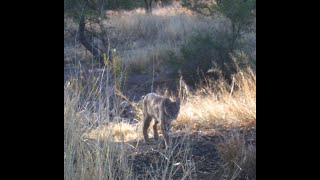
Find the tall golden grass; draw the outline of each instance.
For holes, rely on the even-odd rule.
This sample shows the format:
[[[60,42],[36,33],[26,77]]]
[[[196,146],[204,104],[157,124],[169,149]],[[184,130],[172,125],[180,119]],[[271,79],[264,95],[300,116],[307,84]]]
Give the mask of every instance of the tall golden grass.
[[[146,15],[137,10],[131,11],[121,16],[110,16],[110,19],[105,22],[116,30],[110,34],[111,39],[114,39],[120,49],[118,54],[121,58],[121,61],[126,64],[130,64],[132,66],[144,67],[153,61],[158,63],[162,61],[161,56],[167,51],[178,51],[180,46],[188,40],[195,32],[209,32],[224,28],[226,19],[222,17],[217,17],[213,20],[211,17],[199,16],[195,15],[185,8],[174,8],[166,7],[168,8],[155,9],[152,15]]]
[[[79,89],[74,89],[67,85],[65,86],[64,109],[64,161],[65,179],[134,179],[138,176],[145,179],[155,178],[156,179],[162,179],[173,178],[178,171],[176,169],[178,165],[184,167],[185,172],[184,176],[191,178],[194,174],[195,164],[190,159],[190,149],[185,138],[177,144],[185,144],[182,146],[174,145],[171,149],[161,152],[162,150],[154,150],[160,153],[153,162],[159,167],[149,166],[144,167],[147,174],[139,175],[133,173],[133,161],[128,160],[133,156],[132,147],[129,147],[127,142],[142,140],[141,128],[141,124],[135,126],[124,123],[111,123],[107,126],[101,126],[96,128],[83,122],[92,121],[96,119],[87,119],[94,116],[87,115],[91,113],[84,107],[79,106],[80,97],[78,93]],[[208,84],[200,87],[195,93],[191,93],[185,96],[178,119],[173,122],[173,127],[172,132],[176,129],[199,130],[203,131],[216,128],[217,126],[230,127],[254,127],[256,119],[256,75],[252,70],[246,70],[234,75],[233,82],[230,86],[223,79],[215,82],[208,80]],[[216,146],[225,164],[225,172],[231,177],[238,177],[241,172],[246,172],[252,178],[255,174],[255,146],[247,145],[244,138],[238,133],[231,136],[225,136],[225,141]],[[176,161],[176,163],[168,162],[168,158]],[[102,119],[107,119],[107,117],[99,117]],[[177,148],[180,153],[176,154]],[[160,172],[154,168],[161,169]]]
[[[129,145],[128,142],[142,140],[141,124],[133,125],[125,123],[102,123],[109,120],[107,107],[109,107],[106,99],[100,97],[101,93],[90,93],[89,97],[83,98],[81,88],[75,84],[71,86],[66,83],[64,93],[64,179],[164,179],[174,179],[178,171],[186,179],[195,179],[194,174],[196,166],[190,156],[189,140],[187,136],[167,150],[154,149],[153,152],[157,152],[157,156],[154,160],[155,166],[143,166],[145,174],[134,174],[132,156],[140,152]],[[178,51],[179,47],[183,43],[197,31],[206,31],[225,28],[225,18],[212,19],[194,15],[185,9],[175,10],[163,8],[154,10],[152,16],[144,16],[144,9],[135,10],[122,15],[111,16],[108,23],[116,29],[110,36],[119,42],[117,53],[121,62],[126,64],[144,67],[151,61],[161,63],[161,54],[168,50]],[[186,91],[178,119],[174,121],[172,130],[204,131],[217,128],[255,128],[256,120],[256,75],[254,71],[248,69],[240,71],[234,75],[231,84],[222,79],[215,81],[207,79],[207,83],[200,85],[195,92]],[[225,163],[225,173],[228,174],[228,178],[235,179],[243,172],[250,178],[255,179],[255,146],[248,144],[240,133],[236,132],[229,135],[224,135],[224,141],[217,145],[218,152]],[[71,57],[81,58],[78,52],[81,47],[72,43],[71,48],[66,48],[66,57],[70,53]],[[92,99],[99,100],[99,107],[93,112],[84,105]],[[105,83],[95,83],[84,83],[89,86],[87,90],[96,92],[101,87],[106,87]],[[247,35],[248,40],[255,42],[255,36]],[[102,126],[95,128],[96,121]]]
[[[247,179],[256,179],[256,147],[254,143],[248,143],[248,140],[238,131],[234,131],[226,134],[222,137],[226,140],[216,145],[218,152],[224,163],[223,168],[224,166],[224,172],[228,179],[236,179],[240,176],[244,177]]]
[[[197,90],[194,94],[189,94],[185,99],[187,100],[182,105],[180,113],[176,122],[177,126],[186,126],[194,130],[209,129],[219,126],[230,127],[245,127],[249,125],[254,125],[256,121],[256,75],[251,69],[241,71],[233,76],[233,80],[230,86],[226,81],[222,79],[215,82],[208,80],[208,84],[204,85]]]

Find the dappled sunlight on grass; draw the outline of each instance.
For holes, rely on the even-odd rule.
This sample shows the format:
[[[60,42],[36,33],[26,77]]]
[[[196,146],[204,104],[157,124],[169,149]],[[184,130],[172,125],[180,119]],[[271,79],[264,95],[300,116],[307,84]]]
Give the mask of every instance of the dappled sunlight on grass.
[[[234,89],[232,93],[230,89],[226,88],[228,85],[224,82],[220,83],[220,87],[221,86],[217,92],[215,92],[211,89],[206,90],[205,94],[201,93],[190,95],[187,99],[186,103],[182,105],[180,113],[176,123],[178,126],[184,125],[196,130],[201,129],[209,129],[219,125],[227,127],[241,127],[250,126],[255,124],[256,118],[256,86],[255,84],[256,80],[255,75],[250,71],[246,72],[241,72],[236,75],[234,83]],[[201,89],[197,90],[200,91]]]
[[[140,133],[138,131],[138,126],[136,125],[131,125],[127,123],[123,123],[119,122],[121,123],[109,123],[111,124],[105,126],[101,126],[95,129],[93,129],[89,132],[85,134],[85,137],[98,140],[99,139],[105,139],[109,137],[110,137],[116,142],[125,142],[133,140],[135,140],[139,137],[141,137]]]

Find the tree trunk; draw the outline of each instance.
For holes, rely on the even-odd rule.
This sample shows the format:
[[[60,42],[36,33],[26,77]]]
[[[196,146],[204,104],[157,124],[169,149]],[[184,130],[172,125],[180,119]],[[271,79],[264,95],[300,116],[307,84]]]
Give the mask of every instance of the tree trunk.
[[[103,17],[105,16],[104,11],[105,13],[104,4],[104,0],[98,0],[98,4],[100,13],[100,16]]]
[[[82,44],[86,49],[92,53],[95,59],[97,59],[100,64],[103,64],[103,60],[102,53],[99,52],[98,48],[93,45],[95,44],[90,43],[86,37],[85,36],[85,16],[82,16],[79,23],[79,39]]]
[[[145,0],[145,8],[146,14],[152,14],[152,0]]]

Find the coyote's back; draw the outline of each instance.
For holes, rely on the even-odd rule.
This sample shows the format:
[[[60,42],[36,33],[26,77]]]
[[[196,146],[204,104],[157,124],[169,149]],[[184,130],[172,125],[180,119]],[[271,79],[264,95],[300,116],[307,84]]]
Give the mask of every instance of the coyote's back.
[[[169,138],[168,133],[171,123],[172,120],[176,119],[179,113],[180,109],[180,98],[178,98],[175,102],[170,100],[169,98],[166,98],[158,95],[154,93],[150,93],[143,97],[142,102],[143,108],[142,106],[143,112],[143,130],[144,138],[147,143],[149,143],[149,139],[148,136],[147,131],[150,125],[152,119],[154,119],[154,123],[153,127],[154,135],[155,140],[158,140],[157,124],[161,121],[161,130],[164,137],[166,147],[168,143]]]

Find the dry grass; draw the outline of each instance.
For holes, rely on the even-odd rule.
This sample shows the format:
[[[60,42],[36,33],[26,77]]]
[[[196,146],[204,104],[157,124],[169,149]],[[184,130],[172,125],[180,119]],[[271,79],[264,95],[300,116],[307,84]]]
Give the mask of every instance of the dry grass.
[[[184,129],[198,131],[204,131],[217,128],[222,129],[236,128],[243,129],[255,128],[256,122],[256,76],[254,72],[250,70],[245,71],[241,71],[237,74],[234,77],[232,85],[230,86],[223,80],[216,82],[209,81],[194,93],[185,95],[185,104],[182,105],[180,114],[177,120],[174,124],[177,129]],[[224,141],[217,145],[218,152],[224,163],[224,175],[228,179],[236,179],[240,176],[249,179],[256,179],[256,149],[255,144],[249,143],[242,133],[231,131],[231,133],[222,133]],[[251,139],[255,142],[255,133]]]
[[[117,55],[121,62],[129,67],[141,70],[150,65],[151,62],[157,63],[157,65],[163,63],[164,57],[167,51],[172,51],[179,54],[179,50],[182,44],[186,43],[196,32],[215,34],[224,31],[228,29],[229,23],[227,19],[221,16],[205,17],[207,16],[198,15],[183,7],[179,6],[174,7],[154,8],[152,15],[146,15],[143,8],[127,11],[109,11],[105,14],[109,18],[104,21],[104,25],[111,28],[107,30],[112,48],[117,48]],[[90,53],[84,50],[84,48],[71,37],[65,43],[65,60],[77,59],[88,60],[92,60]],[[255,34],[251,33],[245,35],[244,41],[250,42],[246,48],[249,52],[246,53],[255,53]],[[75,24],[71,22],[69,22],[65,29],[67,35],[71,28],[74,33],[77,29]]]
[[[235,179],[239,177],[240,175],[245,177],[248,179],[256,179],[256,146],[252,144],[247,144],[244,136],[242,135],[238,132],[233,132],[226,137],[225,138],[225,142],[221,143],[217,146],[218,151],[225,164],[224,163],[225,168],[224,169],[225,173],[228,177],[228,179]]]
[[[190,140],[188,135],[184,135],[179,141],[165,150],[151,150],[157,155],[152,158],[150,167],[144,166],[145,174],[139,177],[143,179],[164,179],[162,180],[169,179],[195,179],[195,164],[193,160],[191,155]]]
[[[112,48],[116,48],[120,61],[129,66],[135,66],[141,68],[145,67],[148,63],[153,61],[160,63],[163,61],[162,56],[167,50],[178,51],[181,44],[185,43],[195,32],[211,32],[225,29],[226,23],[226,19],[222,17],[208,17],[196,15],[189,10],[180,6],[174,7],[154,8],[152,15],[146,15],[143,8],[137,9],[130,11],[108,11],[107,14],[108,19],[104,21],[105,27],[111,27],[108,31],[108,35],[110,38]],[[86,54],[83,47],[76,44],[74,39],[69,38],[68,42],[64,42],[67,44],[65,55],[68,60],[76,58],[86,59],[90,59],[90,54]],[[69,25],[65,27],[65,34],[69,35],[68,31],[74,31],[74,35],[77,29],[74,23],[68,22]],[[73,48],[77,51],[71,49]]]
[[[94,123],[95,119],[88,120],[88,118],[95,116],[87,116],[91,112],[84,107],[79,106],[80,95],[76,88],[74,89],[66,85],[64,95],[64,179],[133,179],[133,176],[130,164],[128,162],[128,152],[124,144],[119,142],[114,141],[114,135],[120,136],[116,125],[112,131],[101,131],[96,137],[97,139],[93,140],[87,137],[88,132],[94,128],[85,122],[90,121]],[[127,133],[126,128],[122,128],[121,133]]]
[[[98,129],[93,129],[93,130],[86,134],[86,137],[94,139],[103,138],[112,137],[112,140],[116,142],[126,142],[130,141],[135,140],[142,137],[138,130],[141,127],[137,125],[131,125],[127,123],[120,122],[118,123],[111,123],[107,126],[103,126],[96,128]]]
[[[64,179],[137,179],[137,175],[133,173],[133,165],[131,160],[132,150],[127,146],[127,142],[142,140],[141,124],[133,126],[126,123],[111,123],[95,128],[94,123],[108,120],[108,105],[105,97],[101,97],[102,92],[92,93],[83,99],[81,89],[65,87],[64,98]],[[225,19],[218,17],[214,19],[196,16],[189,11],[180,7],[170,8],[154,9],[152,16],[145,16],[143,8],[120,14],[110,14],[110,19],[105,23],[116,28],[110,32],[111,41],[113,39],[120,61],[132,67],[132,65],[143,68],[151,61],[161,64],[162,60],[162,54],[167,50],[177,51],[182,44],[197,31],[205,32],[225,29]],[[206,84],[200,85],[194,93],[185,94],[178,119],[173,122],[173,131],[177,129],[181,130],[202,131],[219,127],[251,127],[256,125],[256,74],[250,70],[242,71],[235,75],[231,86],[223,80],[213,82],[208,80]],[[153,166],[144,166],[144,173],[138,176],[142,179],[167,179],[174,178],[179,171],[185,179],[194,179],[193,174],[196,166],[190,156],[190,150],[188,138],[184,137],[176,145],[165,151],[154,149],[157,153],[153,161]],[[237,132],[230,135],[224,135],[224,141],[217,146],[219,153],[225,164],[225,172],[229,179],[236,178],[242,173],[251,179],[255,179],[255,146],[246,142],[244,137]],[[65,42],[65,55],[76,59],[83,58],[82,47],[70,37],[71,41]],[[81,99],[83,104],[90,103],[92,99],[103,103],[93,112],[86,106],[79,104]],[[106,87],[105,83],[101,84],[93,83],[85,83],[86,87],[95,85],[95,87],[88,87],[88,91],[102,87]],[[255,57],[255,51],[250,50],[255,44],[255,36],[247,35],[247,39],[253,42],[248,49]],[[103,92],[111,92],[112,88]],[[152,135],[152,129],[149,134]]]
[[[256,118],[256,75],[251,70],[245,71],[247,72],[242,71],[235,75],[233,83],[230,87],[223,79],[217,82],[210,82],[197,90],[194,94],[190,94],[186,99],[186,103],[182,105],[180,114],[176,122],[177,126],[187,126],[194,130],[199,130],[210,129],[220,125],[226,127],[243,127],[255,124]]]
[[[137,153],[135,148],[126,142],[141,139],[141,126],[137,125],[136,126],[121,122],[110,123],[107,125],[102,125],[97,128],[93,125],[100,120],[108,120],[104,109],[101,109],[101,116],[97,117],[99,110],[92,112],[81,100],[85,102],[95,98],[89,96],[99,96],[99,94],[94,94],[90,93],[84,100],[81,96],[82,89],[75,84],[71,85],[68,82],[65,86],[64,97],[64,179],[135,179],[139,178],[148,179],[171,179],[178,174],[190,179],[194,171],[194,164],[190,157],[190,149],[186,140],[187,136],[184,136],[176,145],[169,149],[163,150],[160,146],[152,149],[151,154],[158,154],[150,161],[151,165],[143,165],[144,173],[133,171],[134,160],[133,156]],[[100,87],[106,84],[99,84]]]
[[[71,89],[66,86],[64,101],[64,132],[65,136],[64,140],[65,148],[65,179],[135,179],[136,175],[143,179],[163,179],[174,178],[178,174],[184,176],[188,179],[194,177],[195,165],[190,156],[190,151],[188,138],[184,137],[168,150],[154,149],[153,151],[157,154],[151,162],[152,166],[144,166],[145,174],[133,174],[133,162],[129,160],[133,152],[126,142],[142,140],[141,125],[132,125],[124,123],[111,123],[95,128],[89,125],[88,121],[94,122],[98,119],[108,119],[103,116],[99,118],[84,107],[79,107],[78,104],[80,98],[79,93],[74,92],[80,89]],[[256,75],[251,71],[242,71],[234,76],[234,81],[233,86],[228,86],[226,82],[221,80],[215,83],[209,81],[207,85],[200,88],[193,94],[185,95],[185,103],[182,105],[180,115],[174,123],[175,128],[185,126],[181,129],[203,130],[212,129],[219,125],[227,127],[244,127],[255,124],[256,118],[255,112],[256,84]],[[231,178],[235,178],[244,173],[246,177],[254,178],[255,174],[255,146],[246,144],[244,138],[239,134],[232,134],[225,137],[223,142],[217,146],[221,157],[225,163],[225,173]]]
[[[189,11],[183,8],[164,8],[160,9],[155,9],[152,15],[147,16],[143,13],[137,10],[129,12],[121,16],[110,16],[110,20],[105,23],[115,28],[113,32],[112,32],[110,37],[114,39],[116,48],[119,49],[118,54],[121,58],[121,61],[127,64],[131,64],[137,66],[145,66],[149,61],[162,62],[161,55],[168,50],[177,51],[181,45],[193,35],[196,31],[205,32],[209,32],[215,29],[223,28],[225,19],[220,17],[213,20],[209,17],[192,15]]]

